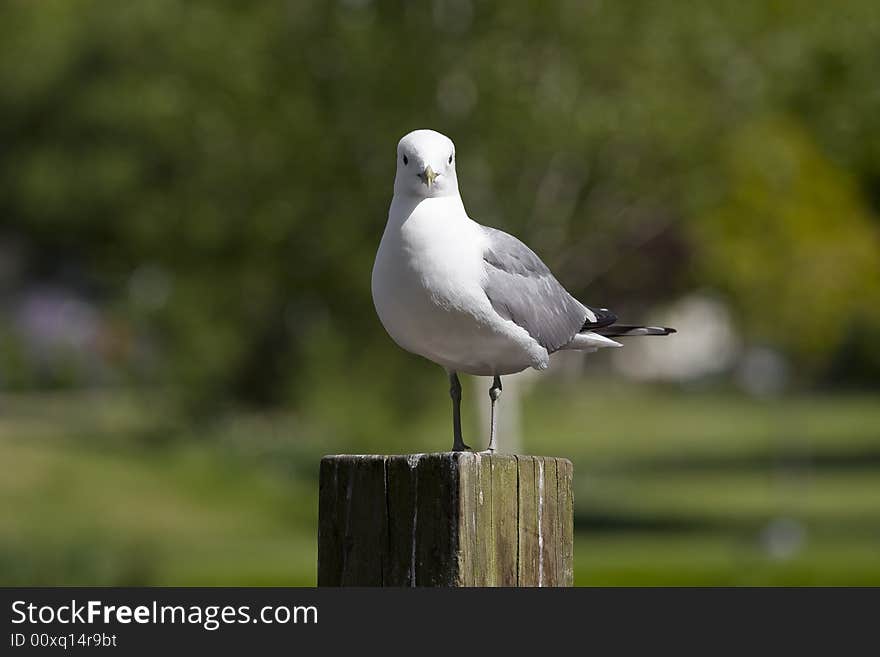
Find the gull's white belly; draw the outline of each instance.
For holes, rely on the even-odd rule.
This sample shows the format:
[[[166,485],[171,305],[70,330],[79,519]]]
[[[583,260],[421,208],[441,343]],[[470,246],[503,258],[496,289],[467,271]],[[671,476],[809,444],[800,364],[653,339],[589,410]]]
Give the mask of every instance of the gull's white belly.
[[[444,215],[441,203],[427,204],[424,200],[405,221],[389,222],[379,248],[373,270],[372,287],[374,303],[381,322],[394,341],[403,348],[433,361],[450,370],[479,375],[508,374],[530,367],[544,368],[547,364],[547,352],[523,329],[495,312],[482,288],[484,236],[478,225],[466,217],[452,218]]]

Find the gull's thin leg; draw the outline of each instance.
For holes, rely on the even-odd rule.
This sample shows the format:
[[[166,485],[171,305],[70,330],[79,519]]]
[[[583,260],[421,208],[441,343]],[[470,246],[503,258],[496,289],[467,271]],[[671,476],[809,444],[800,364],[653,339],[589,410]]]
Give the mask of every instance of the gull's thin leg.
[[[449,372],[450,392],[453,408],[453,425],[454,441],[452,451],[463,451],[471,448],[463,442],[461,424],[461,416],[460,412],[461,402],[461,384],[455,372]]]
[[[496,427],[497,423],[495,411],[495,405],[502,391],[501,377],[495,374],[492,385],[489,390],[489,396],[491,401],[490,414],[490,434],[489,443],[487,449],[488,452],[494,452],[497,446],[496,441]]]

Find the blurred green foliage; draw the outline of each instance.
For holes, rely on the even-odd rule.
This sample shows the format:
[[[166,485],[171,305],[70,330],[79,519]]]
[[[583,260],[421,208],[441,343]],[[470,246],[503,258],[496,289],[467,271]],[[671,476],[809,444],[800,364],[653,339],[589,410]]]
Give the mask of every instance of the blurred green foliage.
[[[396,141],[412,128],[433,127],[456,140],[463,200],[474,219],[513,232],[534,246],[574,294],[638,322],[685,294],[709,293],[730,307],[743,340],[783,352],[801,385],[795,396],[756,401],[731,392],[547,385],[524,399],[526,450],[572,456],[577,469],[577,583],[879,583],[877,394],[817,395],[850,382],[875,390],[880,372],[880,84],[880,5],[874,0],[814,4],[789,0],[698,3],[585,1],[511,2],[353,0],[252,3],[213,1],[7,0],[0,5],[0,386],[16,393],[0,397],[0,462],[11,465],[0,480],[0,584],[310,584],[314,582],[315,465],[322,452],[408,452],[446,447],[450,420],[442,371],[394,347],[375,318],[369,291],[370,270],[390,202]],[[475,409],[466,405],[466,425],[475,426]]]
[[[744,317],[749,318],[751,331],[771,343],[784,345],[809,374],[826,363],[850,332],[857,330],[874,335],[880,324],[880,305],[865,302],[880,293],[880,260],[878,256],[877,223],[862,202],[851,176],[827,161],[800,129],[781,120],[748,126],[730,138],[725,159],[728,187],[723,202],[693,228],[702,247],[698,254],[709,277],[726,290]],[[874,340],[861,346],[873,363],[880,363],[880,348]]]

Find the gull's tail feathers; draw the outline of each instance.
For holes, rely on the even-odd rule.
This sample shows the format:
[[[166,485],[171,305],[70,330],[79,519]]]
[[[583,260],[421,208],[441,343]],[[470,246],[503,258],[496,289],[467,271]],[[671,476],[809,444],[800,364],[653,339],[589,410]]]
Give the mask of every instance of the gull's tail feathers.
[[[570,350],[575,350],[589,352],[595,352],[598,348],[615,347],[620,347],[624,345],[605,336],[601,335],[596,332],[587,331],[576,334],[572,340],[565,346],[561,349]]]
[[[667,327],[627,325],[610,325],[593,329],[594,332],[606,337],[652,336],[662,336],[677,333],[676,329]]]
[[[617,316],[606,308],[589,308],[596,321],[589,316],[580,332],[576,334],[568,344],[561,348],[567,350],[576,350],[589,353],[594,352],[601,348],[624,346],[611,338],[650,335],[669,335],[676,332],[675,328],[616,324]]]

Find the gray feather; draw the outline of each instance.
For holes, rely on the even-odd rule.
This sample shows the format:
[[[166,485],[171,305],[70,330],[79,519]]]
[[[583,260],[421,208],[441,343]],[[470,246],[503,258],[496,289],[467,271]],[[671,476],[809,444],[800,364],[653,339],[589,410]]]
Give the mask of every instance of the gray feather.
[[[540,344],[551,353],[568,344],[587,322],[597,322],[596,315],[567,292],[537,255],[517,238],[496,229],[484,227],[489,239],[489,245],[484,254],[486,269],[485,292],[496,312],[523,328]]]

